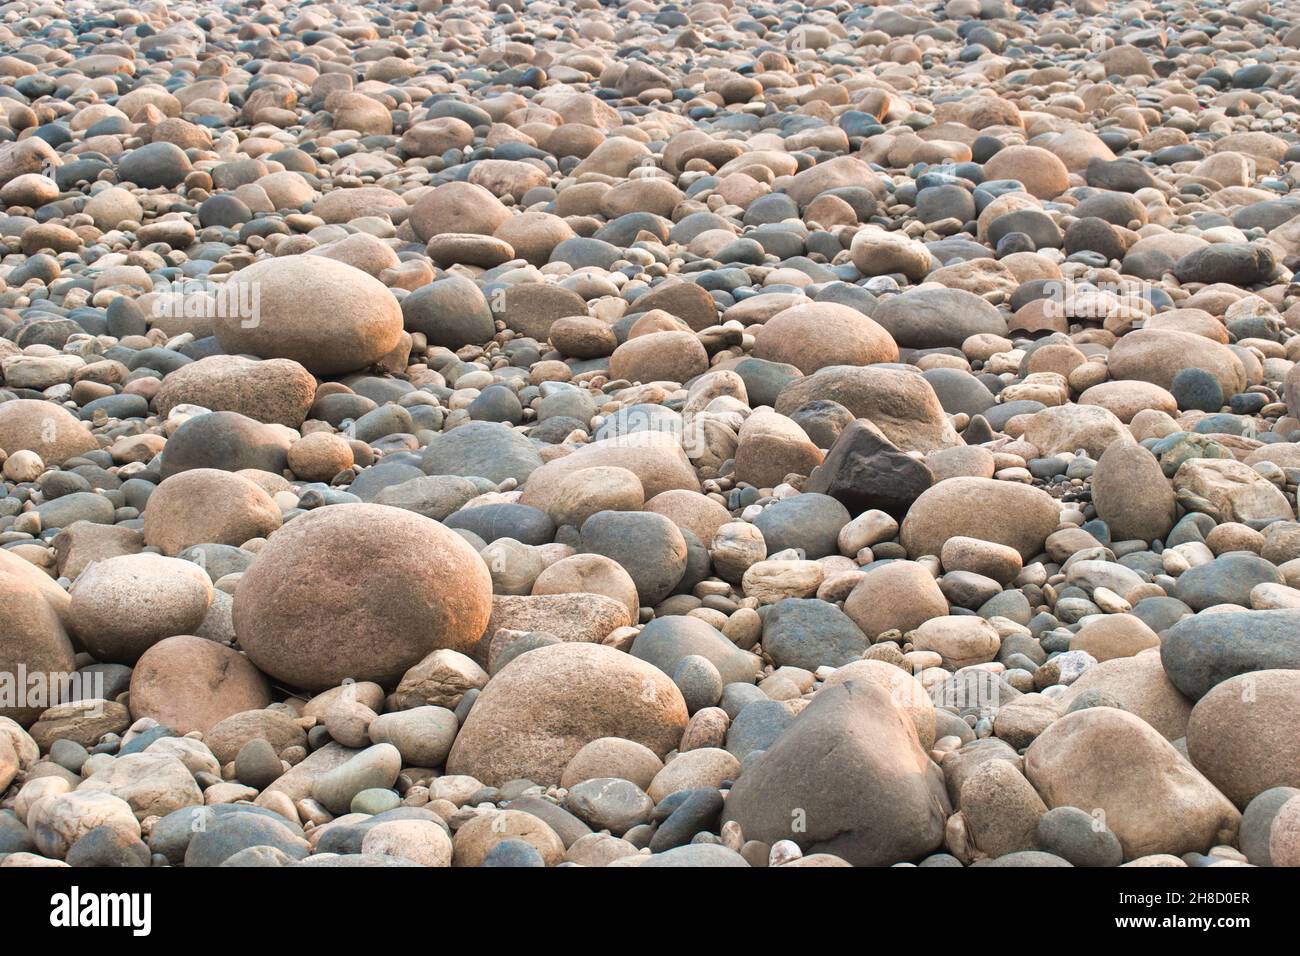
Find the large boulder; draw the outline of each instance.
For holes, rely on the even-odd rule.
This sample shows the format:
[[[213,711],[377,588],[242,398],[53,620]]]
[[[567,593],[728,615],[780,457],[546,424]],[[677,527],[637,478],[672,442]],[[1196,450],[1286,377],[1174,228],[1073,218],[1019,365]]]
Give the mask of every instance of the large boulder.
[[[452,275],[420,287],[409,294],[400,305],[406,331],[423,334],[430,346],[439,346],[455,350],[471,344],[481,344],[491,339],[495,330],[492,313],[485,295],[473,281],[463,275]]]
[[[842,667],[858,660],[869,645],[867,638],[852,620],[834,604],[819,600],[789,598],[778,602],[770,608],[763,620],[762,641],[763,651],[778,666],[793,666],[815,671],[821,666]]]
[[[494,195],[481,185],[458,181],[443,184],[429,191],[412,207],[409,219],[412,228],[422,243],[442,233],[463,233],[490,236],[511,216],[510,210]]]
[[[1274,787],[1300,787],[1300,670],[1263,670],[1233,677],[1217,685],[1195,705],[1187,729],[1187,752],[1192,763],[1243,811],[1255,796]]]
[[[1295,514],[1284,493],[1271,482],[1246,464],[1232,459],[1193,458],[1182,463],[1173,477],[1174,491],[1187,493],[1206,500],[1217,510],[1223,521],[1238,522],[1272,519],[1294,520]]]
[[[963,783],[958,797],[965,828],[971,841],[980,852],[991,857],[997,857],[1034,850],[1036,846],[1036,831],[1046,808],[1033,787],[1016,766],[1005,760],[989,760],[968,776]]]
[[[913,722],[905,711],[896,706],[889,691],[874,681],[852,681],[822,689],[789,727],[733,785],[725,805],[724,820],[738,823],[746,838],[772,844],[779,840],[793,840],[806,854],[830,853],[858,866],[885,866],[917,859],[939,848],[949,808],[941,773],[921,748]]]
[[[945,413],[932,387],[920,374],[894,366],[855,367],[842,365],[825,367],[784,387],[777,398],[776,411],[789,417],[802,406],[814,400],[834,401],[848,409],[854,417],[868,419],[895,445],[902,450],[928,452],[963,444]]]
[[[489,302],[495,318],[504,322],[508,328],[522,335],[532,337],[543,343],[549,338],[551,327],[560,318],[589,315],[585,299],[572,290],[538,281],[517,283],[494,290]],[[712,299],[703,290],[699,290],[712,304]]]
[[[405,153],[416,157],[439,156],[451,149],[463,149],[473,143],[474,136],[473,127],[462,119],[452,116],[441,116],[419,122],[408,128],[399,141],[399,146]]]
[[[562,559],[546,567],[534,580],[531,587],[531,596],[583,595],[584,603],[592,596],[603,596],[623,605],[627,611],[626,623],[630,625],[638,617],[640,605],[636,583],[620,563],[601,554],[579,553]]]
[[[1094,470],[1092,488],[1093,502],[1099,517],[1106,522],[1113,540],[1163,540],[1173,526],[1177,516],[1175,494],[1154,455],[1139,443],[1126,441],[1115,443],[1103,451]]]
[[[493,422],[472,422],[436,435],[422,454],[421,468],[426,474],[435,476],[448,475],[485,478],[495,483],[511,478],[522,484],[543,462],[535,444],[508,426]]]
[[[188,364],[168,374],[154,399],[154,407],[160,415],[165,416],[178,404],[193,404],[215,411],[236,412],[260,422],[281,424],[296,429],[302,424],[312,404],[316,386],[315,378],[299,363],[286,359],[257,360],[239,356],[210,356]]]
[[[458,534],[414,512],[381,505],[351,504],[318,509],[297,517],[269,540],[240,580],[234,598],[234,625],[241,647],[261,670],[292,686],[314,691],[332,687],[347,679],[394,685],[405,671],[435,649],[467,650],[482,636],[491,612],[491,577],[485,564]]]
[[[504,809],[476,815],[457,830],[453,845],[452,866],[476,868],[486,865],[491,856],[495,865],[503,865],[497,860],[518,861],[520,856],[546,866],[556,866],[564,857],[565,843],[541,815],[518,809]],[[492,852],[502,843],[516,853]]]
[[[53,608],[60,621],[66,626],[69,620],[70,600],[68,593],[42,568],[27,560],[16,551],[0,548],[0,573],[14,576],[21,580]],[[90,522],[84,522],[83,526],[90,526]]]
[[[338,375],[369,367],[397,348],[403,333],[402,310],[386,286],[366,273],[340,261],[320,256],[285,256],[256,262],[231,276],[223,292],[226,307],[219,309],[212,323],[219,344],[228,353],[253,355],[265,359],[280,358],[293,359],[315,375]]]
[[[1068,711],[1079,698],[1108,700],[1141,718],[1171,742],[1185,736],[1192,705],[1170,680],[1161,663],[1159,652],[1155,650],[1103,661],[1087,668],[1060,698],[1061,710]]]
[[[51,794],[36,803],[29,809],[27,823],[38,852],[48,858],[62,859],[79,839],[99,827],[109,827],[129,838],[139,836],[139,822],[131,805],[124,799],[102,788],[86,788],[68,792]]]
[[[578,529],[591,516],[601,511],[641,511],[646,504],[643,487],[637,476],[626,469],[615,466],[597,466],[572,472],[561,477],[546,501],[546,512],[557,527],[569,525]],[[684,494],[695,500],[709,500],[694,492],[678,490],[672,494]],[[525,499],[529,494],[526,487]]]
[[[877,196],[884,196],[884,185],[880,176],[864,159],[858,156],[844,155],[813,164],[784,181],[787,194],[803,207],[822,193],[828,190],[844,188],[862,188]]]
[[[87,427],[62,405],[37,399],[0,400],[0,447],[10,455],[23,450],[36,452],[46,464],[58,465],[67,459],[98,447],[98,443]]]
[[[1045,540],[1058,526],[1060,513],[1056,503],[1046,492],[1029,485],[978,477],[958,477],[939,482],[918,497],[901,525],[900,541],[912,557],[941,554],[943,545],[950,537],[959,536],[993,542],[1015,548],[1026,561],[1041,552]]]
[[[760,488],[774,487],[783,481],[787,474],[794,473],[808,475],[822,462],[822,453],[798,424],[783,415],[762,409],[749,415],[739,429],[734,457],[735,463],[734,472],[737,480],[746,482]]]
[[[635,584],[642,605],[653,606],[664,600],[680,582],[687,568],[688,548],[680,529],[664,516],[647,512],[601,511],[586,519],[581,528],[581,548],[585,553],[602,555],[616,562],[626,570]]]
[[[1100,406],[1068,404],[1045,408],[1031,415],[1026,423],[1023,436],[1026,441],[1038,448],[1044,457],[1064,452],[1073,452],[1081,448],[1094,459],[1102,455],[1108,448],[1131,441],[1132,437],[1126,426],[1112,412]]]
[[[210,468],[197,468],[175,474],[161,482],[150,497],[144,512],[143,532],[146,545],[159,548],[164,555],[173,556],[192,546],[207,543],[239,546],[254,538],[265,537],[281,526],[281,513],[274,501],[261,487],[242,475]]]
[[[1137,616],[1126,613],[1091,615],[1070,640],[1070,650],[1086,652],[1099,662],[1135,656],[1139,653],[1160,646],[1160,640],[1157,634]]]
[[[123,525],[102,525],[89,521],[78,521],[60,531],[53,540],[59,574],[74,581],[79,574],[93,563],[116,556],[141,553],[144,545],[142,532]],[[58,588],[62,600],[67,603],[67,594]],[[53,584],[51,580],[42,572],[41,577]]]
[[[585,745],[603,737],[618,737],[642,744],[661,758],[678,745],[687,720],[686,704],[672,679],[651,664],[606,646],[582,643],[562,643],[538,648],[520,655],[494,677],[476,700],[447,759],[448,774],[468,774],[492,787],[522,777],[544,786],[558,785],[568,763]]]
[[[129,707],[133,719],[151,718],[179,733],[203,732],[233,714],[264,708],[271,703],[271,691],[267,680],[242,653],[215,641],[191,635],[177,635],[160,641],[147,650],[136,663],[131,673]]]
[[[717,324],[717,305],[706,289],[699,284],[670,277],[636,299],[636,311],[662,310],[680,319],[697,332]]]
[[[856,269],[864,275],[875,276],[900,273],[913,281],[922,280],[934,265],[934,258],[925,244],[899,231],[889,231],[879,226],[872,224],[858,230],[854,235],[850,245],[850,258]],[[818,165],[805,172],[815,172],[822,164]]]
[[[187,419],[172,433],[161,453],[161,474],[164,479],[181,472],[193,469],[215,469],[232,472],[249,469],[279,474],[287,467],[287,455],[293,433],[284,428],[263,423],[235,411],[214,411]]]
[[[913,722],[921,746],[928,751],[933,747],[937,735],[936,707],[931,694],[919,680],[902,667],[880,660],[863,658],[839,667],[825,679],[824,686],[829,687],[855,681],[877,684],[888,692],[895,706],[903,710]]]
[[[916,499],[934,483],[934,476],[928,466],[900,450],[868,423],[854,420],[844,428],[822,462],[814,469],[803,487],[803,491],[824,494],[839,500],[852,514],[878,509],[901,519]]]
[[[858,366],[898,361],[898,346],[883,327],[854,308],[830,302],[811,302],[786,309],[773,316],[756,331],[753,353],[756,358],[791,364],[807,375],[827,366],[843,365]]]
[[[640,480],[646,500],[669,490],[700,491],[699,480],[677,437],[669,433],[658,431],[639,431],[603,439],[578,447],[575,451],[550,461],[530,474],[520,502],[549,512],[553,501],[570,475],[582,469],[600,467],[617,467],[631,472]]]
[[[1228,551],[1206,563],[1197,565],[1182,572],[1170,593],[1196,612],[1222,605],[1251,606],[1253,590],[1260,585],[1275,587],[1284,585],[1283,575],[1271,562],[1253,553],[1242,551]]]
[[[1012,179],[1023,183],[1027,192],[1039,199],[1052,199],[1069,188],[1069,172],[1065,163],[1054,153],[1039,146],[1021,145],[1012,145],[995,153],[984,165],[985,178],[991,180]]]
[[[612,378],[644,383],[660,381],[682,383],[708,370],[709,360],[706,349],[695,334],[687,331],[659,331],[632,337],[615,349],[609,360],[609,371]]]
[[[208,574],[193,562],[146,552],[139,554],[112,557],[88,567],[72,585],[70,610],[72,626],[80,642],[98,661],[134,664],[151,646],[173,635],[192,634],[202,625],[214,593]]]
[[[1249,243],[1216,242],[1189,253],[1176,262],[1173,271],[1180,283],[1230,283],[1237,286],[1247,286],[1265,282],[1272,276],[1276,266],[1276,260],[1272,250],[1266,246]],[[1221,142],[1218,146],[1222,149],[1228,148]]]
[[[440,521],[457,511],[470,500],[478,495],[478,489],[473,482],[463,477],[451,475],[421,475],[395,484],[387,484],[372,497],[373,502],[412,511]]]
[[[1246,373],[1241,361],[1229,347],[1192,332],[1169,329],[1139,329],[1123,335],[1110,351],[1107,364],[1112,378],[1119,380],[1140,380],[1153,383],[1167,390],[1171,389],[1174,376],[1184,368],[1200,368],[1211,373],[1219,382],[1225,396],[1244,391],[1247,384]]]
[[[942,665],[949,670],[955,671],[962,668],[992,661],[1000,648],[1000,636],[993,624],[976,615],[943,615],[926,620],[908,635],[914,650],[938,653],[942,659]]]
[[[35,686],[53,689],[63,686],[63,680],[76,670],[75,654],[56,605],[46,599],[45,590],[32,574],[46,576],[32,565],[31,573],[9,566],[14,562],[22,564],[22,559],[0,552],[0,674],[16,675],[23,671],[29,679],[35,679]],[[35,721],[46,707],[61,701],[34,698],[28,694],[19,700],[0,699],[0,715],[25,724]],[[49,585],[61,591],[52,579],[45,578]]]
[[[1007,322],[998,309],[974,293],[961,289],[934,287],[912,289],[883,299],[872,314],[872,318],[903,348],[959,348],[971,335],[986,334],[1002,336],[1007,335]]]
[[[1300,609],[1276,609],[1270,610],[1227,611],[1185,617],[1162,634],[1161,660],[1170,680],[1185,696],[1198,701],[1218,684],[1238,675],[1273,669],[1300,670]]]
[[[1154,854],[1206,853],[1212,846],[1234,843],[1241,817],[1233,804],[1184,758],[1172,744],[1138,716],[1110,707],[1091,707],[1062,716],[1039,735],[1025,753],[1025,772],[1049,808],[1073,806],[1091,814],[1102,810],[1106,826],[1120,839],[1127,860]]]
[[[352,188],[338,188],[324,194],[312,207],[312,214],[321,218],[327,223],[346,223],[359,217],[388,215],[394,210],[402,209],[407,205],[400,195],[382,187],[364,186]]]
[[[191,772],[180,758],[171,754],[138,752],[119,755],[92,774],[78,787],[79,791],[105,791],[125,801],[140,821],[150,817],[161,817],[183,807],[203,807],[203,796]]]
[[[882,563],[865,572],[844,602],[844,611],[872,641],[886,630],[911,631],[929,619],[947,615],[950,607],[932,573],[923,564],[912,561],[896,560]]]

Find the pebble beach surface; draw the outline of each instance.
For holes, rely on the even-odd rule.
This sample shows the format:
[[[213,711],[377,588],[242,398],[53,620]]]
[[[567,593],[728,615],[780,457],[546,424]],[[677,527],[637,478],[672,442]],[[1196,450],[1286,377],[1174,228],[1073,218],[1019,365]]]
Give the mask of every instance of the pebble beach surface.
[[[1300,285],[1300,0],[1102,3],[566,0],[348,3],[14,0],[0,19],[0,867],[603,866],[1300,866]]]

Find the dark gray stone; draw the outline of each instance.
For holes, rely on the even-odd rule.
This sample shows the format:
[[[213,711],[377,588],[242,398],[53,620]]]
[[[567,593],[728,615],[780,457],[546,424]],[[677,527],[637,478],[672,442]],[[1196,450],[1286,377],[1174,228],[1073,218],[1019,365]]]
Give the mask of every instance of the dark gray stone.
[[[1230,552],[1218,556],[1211,562],[1193,567],[1178,577],[1175,596],[1195,611],[1221,604],[1233,604],[1245,607],[1251,607],[1250,592],[1259,583],[1284,584],[1283,576],[1272,563],[1252,553],[1244,552]]]
[[[763,698],[747,703],[732,720],[727,732],[725,749],[739,760],[743,761],[752,753],[766,750],[773,745],[795,719],[789,708],[779,701]]]
[[[466,477],[481,477],[498,483],[512,477],[522,484],[532,471],[541,466],[542,460],[536,446],[525,437],[507,426],[488,422],[471,422],[436,436],[423,453],[421,468],[428,475],[458,475]]]
[[[161,474],[164,479],[182,471],[199,468],[211,468],[229,471],[253,469],[279,474],[287,467],[287,442],[274,427],[232,411],[218,411],[192,418],[182,424],[167,441],[161,457]]]
[[[926,464],[901,451],[864,421],[854,421],[844,428],[821,464],[814,468],[804,487],[804,494],[791,498],[788,502],[799,502],[813,494],[830,496],[842,504],[851,516],[875,509],[882,510],[901,520],[915,500],[934,483],[934,475]],[[754,523],[762,529],[771,551],[774,546],[763,523],[764,516],[787,503],[781,502],[767,508]],[[839,553],[837,543],[818,540],[818,547],[830,547],[823,553],[808,555],[813,558]],[[831,522],[827,520],[823,523],[828,531]]]
[[[1090,814],[1076,807],[1062,806],[1047,811],[1039,820],[1036,833],[1038,849],[1065,859],[1071,865],[1081,867],[1116,867],[1123,861],[1123,849],[1115,834],[1103,826]]]
[[[659,826],[651,839],[649,846],[653,854],[660,854],[677,847],[687,845],[698,832],[715,832],[719,816],[724,806],[724,800],[720,792],[713,788],[698,788],[679,792],[685,794]]]
[[[403,322],[407,331],[423,333],[431,346],[441,346],[455,350],[471,344],[482,344],[492,338],[495,330],[492,313],[484,294],[473,281],[463,276],[450,276],[413,290],[402,302]]]
[[[1219,683],[1237,675],[1265,669],[1300,669],[1300,609],[1225,611],[1185,618],[1172,626],[1162,635],[1161,656],[1165,671],[1174,685],[1187,697],[1197,701]]]
[[[711,661],[720,673],[724,682],[724,696],[727,685],[735,683],[752,683],[757,673],[756,658],[739,649],[719,631],[701,619],[680,615],[656,618],[645,625],[634,641],[631,650],[632,655],[652,664],[671,677],[684,657],[695,655],[704,657]]]
[[[838,537],[840,530],[852,519],[849,511],[835,498],[823,493],[807,492],[771,503],[754,519],[754,524],[762,533],[770,555],[791,548],[802,549],[810,561],[838,553]]]
[[[762,637],[763,651],[779,666],[792,666],[814,671],[821,666],[839,667],[858,659],[870,644],[865,635],[842,610],[835,605],[818,599],[803,599],[787,598],[770,607],[764,618]]]
[[[650,512],[630,512],[600,511],[588,518],[581,527],[581,550],[586,553],[601,554],[617,562],[629,573],[637,587],[640,602],[643,607],[656,605],[670,595],[681,580],[687,569],[687,548],[685,540],[677,526],[664,516]]]
[[[1174,270],[1175,275],[1181,283],[1227,283],[1239,286],[1248,286],[1266,281],[1272,274],[1276,266],[1272,252],[1266,247],[1243,243],[1215,243],[1196,250],[1184,256],[1175,263]]]
[[[500,538],[512,538],[530,546],[550,543],[554,538],[555,527],[549,516],[537,508],[517,503],[496,503],[462,509],[450,515],[444,522],[448,528],[470,530],[488,544]]]

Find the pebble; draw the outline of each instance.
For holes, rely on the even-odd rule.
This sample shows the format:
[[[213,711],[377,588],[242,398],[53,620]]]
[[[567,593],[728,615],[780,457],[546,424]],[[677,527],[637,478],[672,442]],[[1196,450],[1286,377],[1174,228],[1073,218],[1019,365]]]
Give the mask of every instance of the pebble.
[[[595,830],[606,830],[620,837],[633,827],[648,821],[655,803],[642,789],[630,781],[617,778],[591,778],[568,788],[564,806]]]
[[[335,815],[348,812],[353,800],[364,791],[391,786],[400,770],[400,753],[391,744],[377,744],[358,753],[345,763],[322,775],[313,782],[310,795]]]
[[[490,867],[545,867],[546,863],[541,854],[527,842],[515,838],[498,842],[484,857],[481,866]]]

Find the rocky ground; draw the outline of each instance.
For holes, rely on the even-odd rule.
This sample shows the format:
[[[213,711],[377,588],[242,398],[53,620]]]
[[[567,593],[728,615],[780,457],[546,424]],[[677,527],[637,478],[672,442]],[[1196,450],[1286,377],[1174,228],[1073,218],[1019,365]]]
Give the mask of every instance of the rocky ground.
[[[19,0],[0,6],[0,546],[0,866],[1300,866],[1300,287],[1300,1],[851,4],[842,0],[287,3]]]

